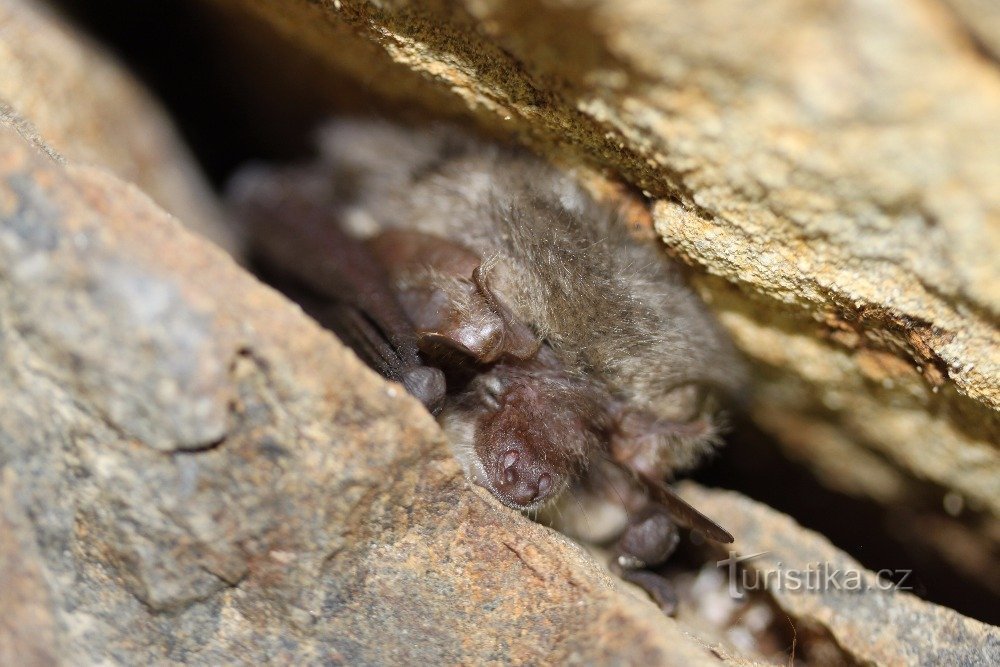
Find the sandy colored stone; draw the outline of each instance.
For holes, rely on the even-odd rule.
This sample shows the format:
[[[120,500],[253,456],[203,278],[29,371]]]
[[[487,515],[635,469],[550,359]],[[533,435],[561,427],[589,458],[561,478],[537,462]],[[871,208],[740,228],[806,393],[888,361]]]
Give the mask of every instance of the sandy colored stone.
[[[0,130],[0,472],[3,476],[0,558],[19,579],[0,596],[5,622],[19,632],[0,641],[3,656],[37,654],[39,664],[302,664],[306,663],[391,664],[538,662],[716,665],[717,660],[649,602],[622,590],[582,548],[470,488],[431,417],[398,386],[386,383],[288,301],[244,272],[226,254],[183,228],[141,192],[103,169],[57,162],[11,130]]]
[[[135,183],[167,210],[184,221],[185,225],[233,251],[236,243],[211,192],[168,118],[137,81],[106,53],[40,3],[27,0],[0,0],[0,123],[11,126],[49,152],[63,156],[72,161],[104,166],[126,181]]]
[[[995,60],[1000,60],[1000,5],[990,0],[945,0],[956,14],[956,18],[967,31],[973,41]]]

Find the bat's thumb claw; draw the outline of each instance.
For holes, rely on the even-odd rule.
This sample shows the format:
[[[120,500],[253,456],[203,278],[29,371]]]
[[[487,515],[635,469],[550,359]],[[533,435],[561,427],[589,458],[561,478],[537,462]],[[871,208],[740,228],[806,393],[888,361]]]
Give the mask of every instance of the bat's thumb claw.
[[[408,392],[419,400],[433,414],[439,412],[442,406],[445,395],[445,375],[440,369],[424,366],[419,366],[410,369],[403,373],[401,380]]]

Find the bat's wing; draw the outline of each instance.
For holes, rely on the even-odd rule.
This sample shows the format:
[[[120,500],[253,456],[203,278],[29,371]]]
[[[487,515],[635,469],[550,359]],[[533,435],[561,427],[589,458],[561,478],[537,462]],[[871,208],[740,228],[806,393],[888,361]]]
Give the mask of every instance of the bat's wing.
[[[332,304],[324,305],[316,299],[310,311],[323,323],[343,337],[366,361],[388,378],[399,381],[432,411],[440,407],[445,391],[443,373],[425,366],[420,359],[415,328],[398,301],[382,268],[363,243],[344,230],[321,189],[305,175],[293,169],[286,171],[250,171],[242,175],[231,196],[238,214],[248,229],[254,253],[272,268]]]
[[[344,303],[332,303],[321,307],[315,315],[317,320],[335,332],[369,365],[388,378],[402,383],[411,394],[423,403],[432,414],[438,413],[443,405],[445,391],[445,380],[443,372],[439,369],[421,365],[411,366],[404,363],[397,350],[363,311]]]
[[[709,538],[722,543],[734,543],[734,537],[727,531],[686,502],[664,483],[644,475],[639,475],[655,499],[666,507],[673,519],[679,524],[685,527],[702,533]]]

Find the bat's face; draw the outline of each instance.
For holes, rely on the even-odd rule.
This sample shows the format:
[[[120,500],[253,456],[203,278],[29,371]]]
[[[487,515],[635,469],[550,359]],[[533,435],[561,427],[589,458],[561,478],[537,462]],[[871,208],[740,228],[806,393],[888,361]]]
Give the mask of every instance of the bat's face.
[[[482,462],[488,483],[495,495],[508,505],[517,509],[530,509],[543,504],[564,487],[570,471],[564,456],[558,456],[558,449],[552,445],[553,434],[546,429],[544,419],[550,413],[561,408],[545,401],[531,384],[521,381],[507,386],[497,398],[496,406],[479,418],[477,426],[476,452]]]
[[[535,510],[561,493],[574,475],[583,470],[601,446],[599,429],[603,419],[597,418],[588,386],[545,371],[526,371],[500,365],[478,378],[473,389],[476,394],[475,407],[467,416],[473,423],[473,450],[480,467],[481,481],[496,497],[510,507],[520,510]]]

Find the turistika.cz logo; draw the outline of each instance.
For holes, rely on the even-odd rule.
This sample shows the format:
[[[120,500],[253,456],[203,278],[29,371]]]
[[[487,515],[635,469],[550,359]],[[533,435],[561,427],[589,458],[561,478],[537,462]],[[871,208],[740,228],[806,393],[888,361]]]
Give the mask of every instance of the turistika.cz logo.
[[[728,592],[733,599],[743,599],[746,592],[759,590],[822,593],[837,592],[858,593],[870,591],[892,592],[913,589],[907,582],[912,574],[912,570],[902,569],[882,569],[872,574],[859,569],[842,569],[825,562],[810,563],[805,569],[787,568],[779,560],[774,567],[746,567],[749,561],[766,557],[770,552],[766,551],[747,555],[743,555],[731,550],[727,558],[717,562],[717,566],[728,568]]]

